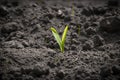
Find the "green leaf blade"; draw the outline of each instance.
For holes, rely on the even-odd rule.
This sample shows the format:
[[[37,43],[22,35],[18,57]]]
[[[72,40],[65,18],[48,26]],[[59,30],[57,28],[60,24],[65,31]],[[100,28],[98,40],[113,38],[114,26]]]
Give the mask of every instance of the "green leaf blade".
[[[53,35],[55,38],[57,42],[58,43],[61,50],[62,52],[62,41],[58,33],[55,28],[52,27],[50,28],[53,34]]]
[[[66,39],[66,37],[68,30],[68,25],[67,25],[64,30],[63,34],[62,35],[62,52],[64,52],[64,47]]]

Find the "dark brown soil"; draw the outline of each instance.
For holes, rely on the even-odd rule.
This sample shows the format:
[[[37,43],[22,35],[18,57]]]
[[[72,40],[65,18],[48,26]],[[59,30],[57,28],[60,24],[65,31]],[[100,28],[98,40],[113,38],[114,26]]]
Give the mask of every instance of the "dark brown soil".
[[[0,80],[120,80],[120,11],[119,0],[62,0],[1,0],[0,3]],[[50,29],[51,26],[55,27],[58,31],[60,35],[61,35],[66,25],[69,25],[69,29],[67,35],[67,39],[65,45],[65,52],[61,53],[58,45],[54,38]]]

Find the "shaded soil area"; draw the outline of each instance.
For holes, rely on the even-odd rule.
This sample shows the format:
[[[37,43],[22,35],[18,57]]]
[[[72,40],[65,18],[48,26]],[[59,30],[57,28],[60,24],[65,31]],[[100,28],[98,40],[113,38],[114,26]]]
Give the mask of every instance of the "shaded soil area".
[[[0,3],[0,80],[120,80],[120,11],[119,0],[105,0],[107,1],[101,0],[23,0],[10,0],[12,1],[6,0],[1,0]],[[66,25],[69,25],[69,28],[65,45],[65,52],[61,53],[58,45],[54,38],[50,29],[52,26],[56,28],[61,36]]]

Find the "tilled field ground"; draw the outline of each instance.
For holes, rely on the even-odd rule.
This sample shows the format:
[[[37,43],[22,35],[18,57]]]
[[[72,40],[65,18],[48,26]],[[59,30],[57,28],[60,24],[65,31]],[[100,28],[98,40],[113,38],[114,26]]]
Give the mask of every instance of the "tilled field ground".
[[[102,0],[44,0],[29,0],[31,1],[25,0],[14,0],[8,1],[10,0],[1,0],[0,3],[0,80],[120,80],[120,11],[119,2],[116,2],[117,0],[106,1]],[[69,25],[69,28],[65,45],[65,52],[63,53],[60,52],[59,47],[53,36],[50,30],[51,25],[56,28],[60,35],[62,34],[64,29],[66,25]]]

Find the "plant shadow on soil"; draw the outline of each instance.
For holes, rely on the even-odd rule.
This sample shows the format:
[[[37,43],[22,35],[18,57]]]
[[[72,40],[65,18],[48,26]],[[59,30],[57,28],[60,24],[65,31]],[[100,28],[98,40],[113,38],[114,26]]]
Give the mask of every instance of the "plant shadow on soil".
[[[19,1],[14,0],[8,1],[10,0],[1,0],[0,3],[0,80],[120,80],[120,22],[120,8],[118,0],[105,0],[107,1],[101,0],[62,0],[23,0],[17,0]],[[65,45],[65,50],[64,54],[60,52],[59,47],[52,34],[49,27],[55,27],[58,31],[61,36],[65,27],[65,25],[69,25],[69,30],[67,34],[67,39]],[[74,9],[74,14],[72,13]]]

